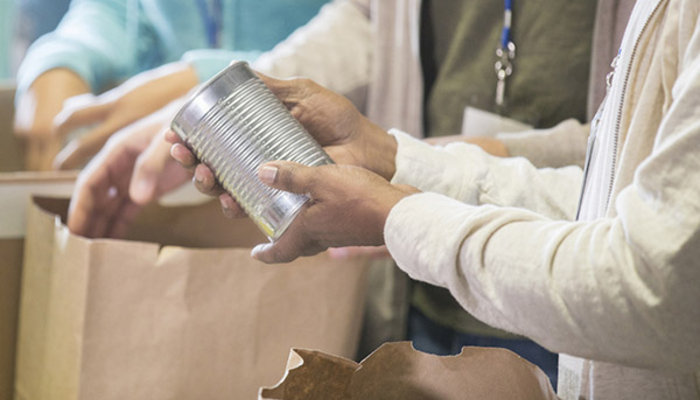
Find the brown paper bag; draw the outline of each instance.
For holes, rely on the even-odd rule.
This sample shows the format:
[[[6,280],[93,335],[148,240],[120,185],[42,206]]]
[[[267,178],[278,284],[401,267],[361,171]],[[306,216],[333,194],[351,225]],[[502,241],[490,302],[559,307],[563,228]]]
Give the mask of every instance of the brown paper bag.
[[[112,240],[89,240],[70,234],[59,218],[66,211],[67,201],[37,198],[29,214],[22,292],[16,388],[16,400],[141,399],[255,399],[258,387],[275,383],[284,370],[290,347],[311,347],[352,358],[358,342],[366,269],[364,260],[333,262],[324,255],[302,259],[288,265],[270,266],[251,260],[249,247],[265,240],[249,220],[233,221],[224,219],[216,202],[200,206],[170,208],[154,207],[144,211],[128,236],[142,241]]]
[[[17,321],[22,255],[23,239],[0,239],[0,341],[0,400],[11,400],[14,376]]]
[[[22,150],[19,141],[14,137],[13,130],[14,108],[14,98],[15,88],[10,84],[0,81],[0,136],[3,145],[0,148],[2,155],[0,158],[0,171],[4,172],[17,171],[21,171],[24,165],[22,155]]]
[[[31,194],[51,194],[70,195],[77,172],[51,172],[47,173],[23,172],[22,145],[12,132],[14,105],[14,87],[0,84],[0,400],[12,400],[13,392],[18,306],[25,226],[24,220],[26,205]]]
[[[287,372],[282,382],[273,388],[260,389],[259,400],[362,400],[367,399],[400,400],[550,400],[557,399],[547,377],[539,368],[508,350],[489,348],[465,347],[459,356],[435,356],[416,351],[409,342],[385,344],[359,364],[343,358],[309,350],[292,350],[288,361]]]
[[[0,400],[10,400],[12,395],[12,385],[14,373],[16,327],[19,293],[19,284],[21,272],[21,263],[23,240],[16,238],[0,237]],[[0,171],[7,171],[20,163],[17,150],[12,135],[13,104],[14,92],[11,87],[1,86],[0,91]],[[5,219],[0,217],[0,230],[4,230]],[[5,144],[6,140],[9,144]]]

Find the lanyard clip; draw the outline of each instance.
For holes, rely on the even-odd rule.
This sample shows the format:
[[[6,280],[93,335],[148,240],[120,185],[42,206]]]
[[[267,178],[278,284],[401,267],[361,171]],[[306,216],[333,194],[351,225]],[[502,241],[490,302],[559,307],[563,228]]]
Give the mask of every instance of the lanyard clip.
[[[512,61],[515,57],[516,53],[516,49],[515,44],[510,40],[505,47],[499,47],[496,51],[496,55],[498,59],[495,64],[495,70],[500,81],[511,75],[513,71]]]
[[[512,41],[508,41],[505,47],[499,47],[496,51],[497,60],[494,66],[497,77],[496,97],[495,101],[496,105],[499,109],[502,109],[504,104],[506,80],[513,72],[513,66],[512,61],[515,57],[516,53],[516,49],[515,45]]]
[[[497,61],[494,66],[497,77],[496,97],[495,100],[497,110],[500,115],[504,110],[504,104],[506,84],[507,78],[513,74],[513,66],[512,61],[516,55],[516,47],[511,38],[512,16],[513,18],[512,7],[512,0],[505,0],[504,9],[504,22],[503,29],[500,40],[500,46],[496,50]]]

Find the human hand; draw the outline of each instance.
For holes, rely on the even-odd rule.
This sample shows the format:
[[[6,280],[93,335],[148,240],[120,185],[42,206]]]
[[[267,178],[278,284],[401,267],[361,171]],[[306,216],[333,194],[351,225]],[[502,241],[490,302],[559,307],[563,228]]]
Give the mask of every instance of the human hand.
[[[61,68],[49,70],[37,78],[22,97],[18,99],[14,122],[14,132],[23,141],[25,149],[25,169],[30,170],[51,170],[53,159],[60,150],[62,143],[61,139],[54,135],[53,121],[62,108],[65,100],[73,96],[89,92],[89,87],[79,76],[70,70]]]
[[[271,91],[282,101],[292,114],[309,132],[337,164],[345,164],[359,166],[374,172],[388,180],[394,175],[395,169],[396,140],[384,130],[364,117],[348,99],[323,87],[308,79],[296,79],[280,80],[258,74]]]
[[[185,183],[192,175],[179,167],[169,155],[169,144],[163,140],[162,133],[169,124],[181,103],[175,102],[163,109],[121,130],[110,139],[105,146],[80,174],[78,178],[69,210],[68,227],[73,233],[93,238],[100,237],[121,237],[141,207]]]
[[[273,243],[264,244],[254,247],[252,254],[254,258],[267,263],[279,263],[290,262],[301,256],[314,255],[331,247],[350,246],[379,246],[384,244],[383,232],[385,223],[391,209],[403,198],[419,191],[414,188],[403,185],[393,185],[378,175],[359,167],[344,165],[329,165],[317,167],[309,167],[289,162],[276,161],[263,165],[259,170],[259,177],[262,182],[273,188],[290,192],[309,195],[310,199],[283,235]]]
[[[331,248],[327,251],[331,259],[340,260],[352,259],[359,257],[368,257],[371,259],[386,259],[391,258],[388,248],[385,246],[356,246]]]
[[[192,67],[184,63],[172,63],[137,75],[116,88],[97,96],[89,95],[78,96],[67,100],[55,120],[55,134],[62,139],[71,139],[69,135],[79,129],[88,129],[87,133],[71,140],[68,144],[56,157],[53,164],[56,169],[74,169],[83,165],[102,148],[111,135],[130,124],[158,110],[175,99],[183,96],[199,82]]]
[[[329,155],[336,163],[359,166],[372,171],[389,180],[393,176],[395,169],[394,162],[397,144],[393,137],[364,117],[347,99],[324,88],[307,79],[280,80],[260,75],[262,79],[317,141],[322,145]],[[195,186],[202,193],[213,196],[219,196],[224,212],[227,216],[234,217],[245,215],[237,204],[218,184],[212,171],[205,164],[201,164],[174,131],[166,133],[166,139],[173,144],[171,155],[182,165],[193,172]]]

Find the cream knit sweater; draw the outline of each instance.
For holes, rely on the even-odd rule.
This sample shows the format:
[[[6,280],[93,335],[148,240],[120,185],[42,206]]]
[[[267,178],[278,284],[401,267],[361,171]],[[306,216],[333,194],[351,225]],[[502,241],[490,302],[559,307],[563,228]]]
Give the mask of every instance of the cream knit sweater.
[[[393,208],[385,227],[385,240],[398,265],[414,278],[448,288],[468,311],[490,324],[531,337],[553,351],[573,355],[561,357],[559,395],[565,399],[699,399],[700,343],[700,117],[700,3],[696,0],[638,0],[623,40],[620,58],[593,149],[579,221],[574,221],[583,175],[580,168],[537,169],[524,159],[497,159],[470,145],[454,145],[434,149],[400,132],[395,132],[399,145],[395,182],[410,184],[426,192],[406,198]]]

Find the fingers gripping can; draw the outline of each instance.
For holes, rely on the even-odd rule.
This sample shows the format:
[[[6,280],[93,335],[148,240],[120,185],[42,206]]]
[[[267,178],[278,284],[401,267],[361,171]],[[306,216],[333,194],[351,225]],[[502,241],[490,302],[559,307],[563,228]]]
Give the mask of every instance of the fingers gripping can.
[[[310,166],[318,166],[333,163],[321,147],[245,62],[239,62],[231,65],[207,82],[190,97],[172,121],[171,127],[196,155],[198,159],[209,167],[222,187],[231,195],[269,238],[274,241],[281,236],[308,200],[307,196],[271,189],[259,180],[257,172],[260,165],[268,161],[281,160],[291,161]]]

